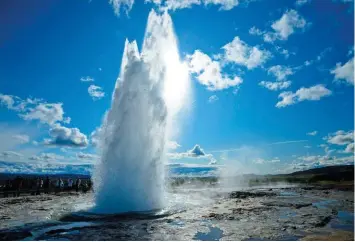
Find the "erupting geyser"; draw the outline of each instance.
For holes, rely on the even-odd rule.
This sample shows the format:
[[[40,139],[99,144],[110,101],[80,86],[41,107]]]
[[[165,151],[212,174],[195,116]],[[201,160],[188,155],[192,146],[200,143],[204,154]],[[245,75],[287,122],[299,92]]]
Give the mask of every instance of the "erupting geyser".
[[[167,13],[158,16],[153,9],[149,15],[142,49],[139,53],[136,41],[130,42],[126,41],[121,66],[120,75],[116,82],[110,110],[106,114],[100,133],[101,160],[95,171],[96,212],[103,213],[118,213],[134,211],[147,211],[164,207],[164,166],[166,158],[166,144],[171,135],[171,128],[174,118],[186,101],[188,95],[189,85],[188,69],[186,65],[180,62],[178,49],[171,18]]]

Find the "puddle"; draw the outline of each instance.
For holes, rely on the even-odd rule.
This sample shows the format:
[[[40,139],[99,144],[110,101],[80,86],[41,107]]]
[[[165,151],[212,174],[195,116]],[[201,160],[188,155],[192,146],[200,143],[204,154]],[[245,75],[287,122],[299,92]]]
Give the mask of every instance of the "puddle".
[[[28,237],[23,240],[27,241],[36,240],[36,238],[44,234],[54,230],[60,230],[58,229],[69,230],[75,228],[79,228],[83,227],[92,226],[93,224],[94,223],[84,222],[74,222],[74,223],[58,225],[48,227],[43,229],[32,231],[31,230],[32,236]],[[72,231],[68,231],[67,233],[74,232]],[[64,231],[63,233],[65,233]]]
[[[195,240],[208,241],[215,241],[220,240],[223,236],[223,230],[217,227],[210,226],[208,227],[210,231],[206,233],[198,232],[195,235],[193,239]]]
[[[312,206],[316,206],[315,207],[323,209],[328,208],[328,206],[332,205],[338,201],[335,200],[325,200],[321,201],[312,203]]]
[[[299,196],[299,194],[295,192],[285,191],[281,191],[280,194],[280,196]]]
[[[169,223],[169,224],[173,226],[182,227],[186,226],[185,225],[185,223],[183,221],[179,220],[174,220]]]
[[[280,216],[281,219],[285,219],[293,217],[297,215],[297,213],[292,211],[288,211],[286,212],[281,215]]]
[[[354,232],[354,214],[349,212],[343,211],[338,211],[337,218],[335,219],[330,223],[330,227],[336,229],[337,229]]]

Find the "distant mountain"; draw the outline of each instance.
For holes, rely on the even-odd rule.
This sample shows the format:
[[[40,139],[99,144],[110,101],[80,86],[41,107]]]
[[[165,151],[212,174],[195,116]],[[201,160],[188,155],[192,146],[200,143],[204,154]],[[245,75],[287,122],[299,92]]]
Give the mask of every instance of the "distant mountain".
[[[313,175],[326,174],[330,175],[341,174],[349,174],[347,173],[354,175],[354,165],[341,165],[337,166],[328,166],[319,168],[315,168],[307,170],[295,172],[294,172],[289,175],[307,175],[311,174]]]

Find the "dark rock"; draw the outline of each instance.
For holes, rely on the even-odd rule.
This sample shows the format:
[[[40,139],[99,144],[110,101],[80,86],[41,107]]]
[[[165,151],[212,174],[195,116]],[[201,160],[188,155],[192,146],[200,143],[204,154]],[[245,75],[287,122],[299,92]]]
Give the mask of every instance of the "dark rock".
[[[300,203],[296,204],[292,204],[292,208],[293,207],[297,209],[301,209],[299,208],[305,207],[312,206],[312,203]]]
[[[8,241],[21,240],[26,239],[24,238],[32,236],[31,232],[27,231],[8,231],[6,232],[0,232],[0,239],[1,241],[8,240]]]
[[[326,216],[324,217],[320,217],[320,221],[315,224],[315,227],[323,227],[329,223],[331,219],[331,216]]]
[[[230,193],[229,197],[232,198],[240,198],[242,199],[252,197],[250,198],[261,197],[269,196],[273,196],[277,195],[275,193],[267,192],[258,191],[254,192],[240,191],[236,191],[231,193]]]

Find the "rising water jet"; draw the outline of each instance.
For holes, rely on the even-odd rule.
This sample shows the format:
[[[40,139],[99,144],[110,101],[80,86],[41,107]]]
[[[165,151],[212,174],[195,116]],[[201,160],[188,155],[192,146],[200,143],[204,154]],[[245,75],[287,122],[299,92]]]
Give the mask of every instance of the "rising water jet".
[[[165,207],[165,176],[164,171],[166,159],[167,143],[173,134],[172,129],[174,119],[186,103],[189,88],[188,66],[180,61],[177,43],[171,18],[167,13],[158,15],[153,9],[149,15],[143,45],[140,53],[136,41],[130,42],[126,40],[121,65],[120,74],[116,82],[110,109],[106,113],[100,131],[101,143],[100,141],[101,157],[94,174],[95,184],[95,211],[99,213],[118,213],[138,211],[147,211]]]

